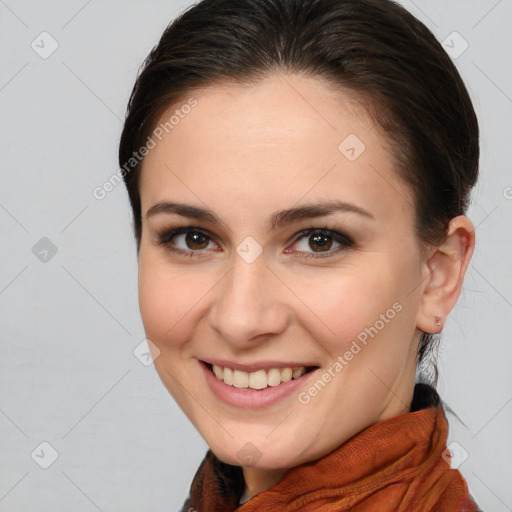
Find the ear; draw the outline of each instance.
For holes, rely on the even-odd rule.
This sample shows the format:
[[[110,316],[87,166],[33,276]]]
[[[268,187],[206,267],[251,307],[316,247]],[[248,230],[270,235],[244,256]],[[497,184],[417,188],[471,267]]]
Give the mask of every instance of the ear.
[[[473,225],[467,217],[462,215],[454,218],[450,221],[446,240],[441,247],[434,248],[428,252],[427,258],[424,264],[423,272],[425,276],[423,289],[417,319],[417,328],[425,332],[434,334],[441,331],[448,315],[452,310],[458,300],[466,271],[474,249],[475,241],[475,234]]]

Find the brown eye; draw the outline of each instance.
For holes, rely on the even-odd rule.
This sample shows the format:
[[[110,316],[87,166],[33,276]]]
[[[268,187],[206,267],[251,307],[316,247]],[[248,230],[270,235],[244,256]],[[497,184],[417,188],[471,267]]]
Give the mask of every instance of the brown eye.
[[[180,255],[189,256],[201,256],[209,248],[209,244],[216,245],[208,234],[200,230],[186,227],[168,229],[157,236],[157,244],[163,246],[169,251]]]
[[[346,236],[336,231],[327,229],[311,228],[300,233],[294,244],[295,250],[291,251],[297,253],[303,257],[307,258],[326,257],[336,254],[345,249],[353,246],[353,241]]]
[[[189,232],[185,234],[185,243],[189,249],[195,250],[207,248],[208,244],[208,237],[203,234],[199,232]]]
[[[308,239],[309,245],[315,252],[324,252],[324,250],[329,250],[332,246],[333,242],[332,238],[327,235],[321,234],[319,235],[310,235]]]

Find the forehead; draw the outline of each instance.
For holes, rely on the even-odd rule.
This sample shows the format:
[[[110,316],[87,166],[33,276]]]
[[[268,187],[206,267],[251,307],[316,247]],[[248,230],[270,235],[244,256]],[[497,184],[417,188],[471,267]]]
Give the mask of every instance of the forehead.
[[[278,74],[250,86],[227,82],[210,86],[188,96],[165,111],[157,124],[159,137],[152,136],[156,144],[144,160],[140,184],[143,213],[156,202],[184,196],[197,202],[203,197],[211,208],[236,209],[235,197],[242,198],[247,210],[254,211],[268,207],[284,207],[301,199],[328,198],[334,197],[370,205],[376,214],[389,212],[390,208],[401,209],[403,213],[412,214],[412,200],[409,189],[398,176],[395,163],[387,146],[388,142],[354,94],[335,87],[318,78]]]

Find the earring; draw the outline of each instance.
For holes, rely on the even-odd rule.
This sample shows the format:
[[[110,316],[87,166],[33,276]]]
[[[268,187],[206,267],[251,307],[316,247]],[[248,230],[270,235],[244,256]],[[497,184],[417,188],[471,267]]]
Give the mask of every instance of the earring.
[[[435,325],[437,326],[441,326],[441,318],[439,316],[435,316]]]

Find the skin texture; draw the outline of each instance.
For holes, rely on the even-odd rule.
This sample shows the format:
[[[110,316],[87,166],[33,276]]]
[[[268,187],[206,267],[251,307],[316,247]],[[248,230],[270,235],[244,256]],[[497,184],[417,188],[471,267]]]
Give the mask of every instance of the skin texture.
[[[213,451],[224,462],[243,466],[247,495],[252,496],[274,485],[291,467],[322,457],[363,429],[379,421],[410,411],[420,330],[439,333],[436,316],[444,323],[458,297],[474,244],[473,226],[464,215],[452,220],[446,245],[442,249],[421,247],[414,233],[414,209],[410,189],[397,175],[385,139],[354,95],[335,88],[318,78],[273,74],[252,87],[229,83],[213,85],[193,94],[198,103],[145,157],[140,184],[143,224],[139,261],[139,303],[146,335],[160,351],[154,363],[163,383]],[[218,400],[206,383],[198,361],[219,358],[246,364],[264,360],[299,361],[326,369],[350,348],[352,341],[397,303],[402,308],[307,405],[299,402],[295,393],[273,405],[255,410],[232,407]],[[370,213],[373,219],[353,212],[340,212],[314,219],[303,219],[272,231],[266,221],[277,210],[333,199],[350,202]],[[160,201],[180,202],[210,208],[221,218],[223,225],[164,212],[147,218],[146,211]],[[178,255],[158,243],[158,234],[172,226],[198,228],[212,235],[200,244],[187,245],[185,235],[174,236],[172,244],[195,256]],[[327,228],[349,236],[354,244],[347,248],[327,236],[327,247],[318,248],[310,234],[297,241],[296,234],[307,228]],[[264,251],[253,263],[247,263],[235,250],[247,236],[253,237]],[[364,151],[352,162],[337,148],[349,134],[355,134],[365,145]],[[250,466],[241,461],[237,452],[250,441],[261,454]],[[173,105],[161,118],[166,120],[178,106]]]

